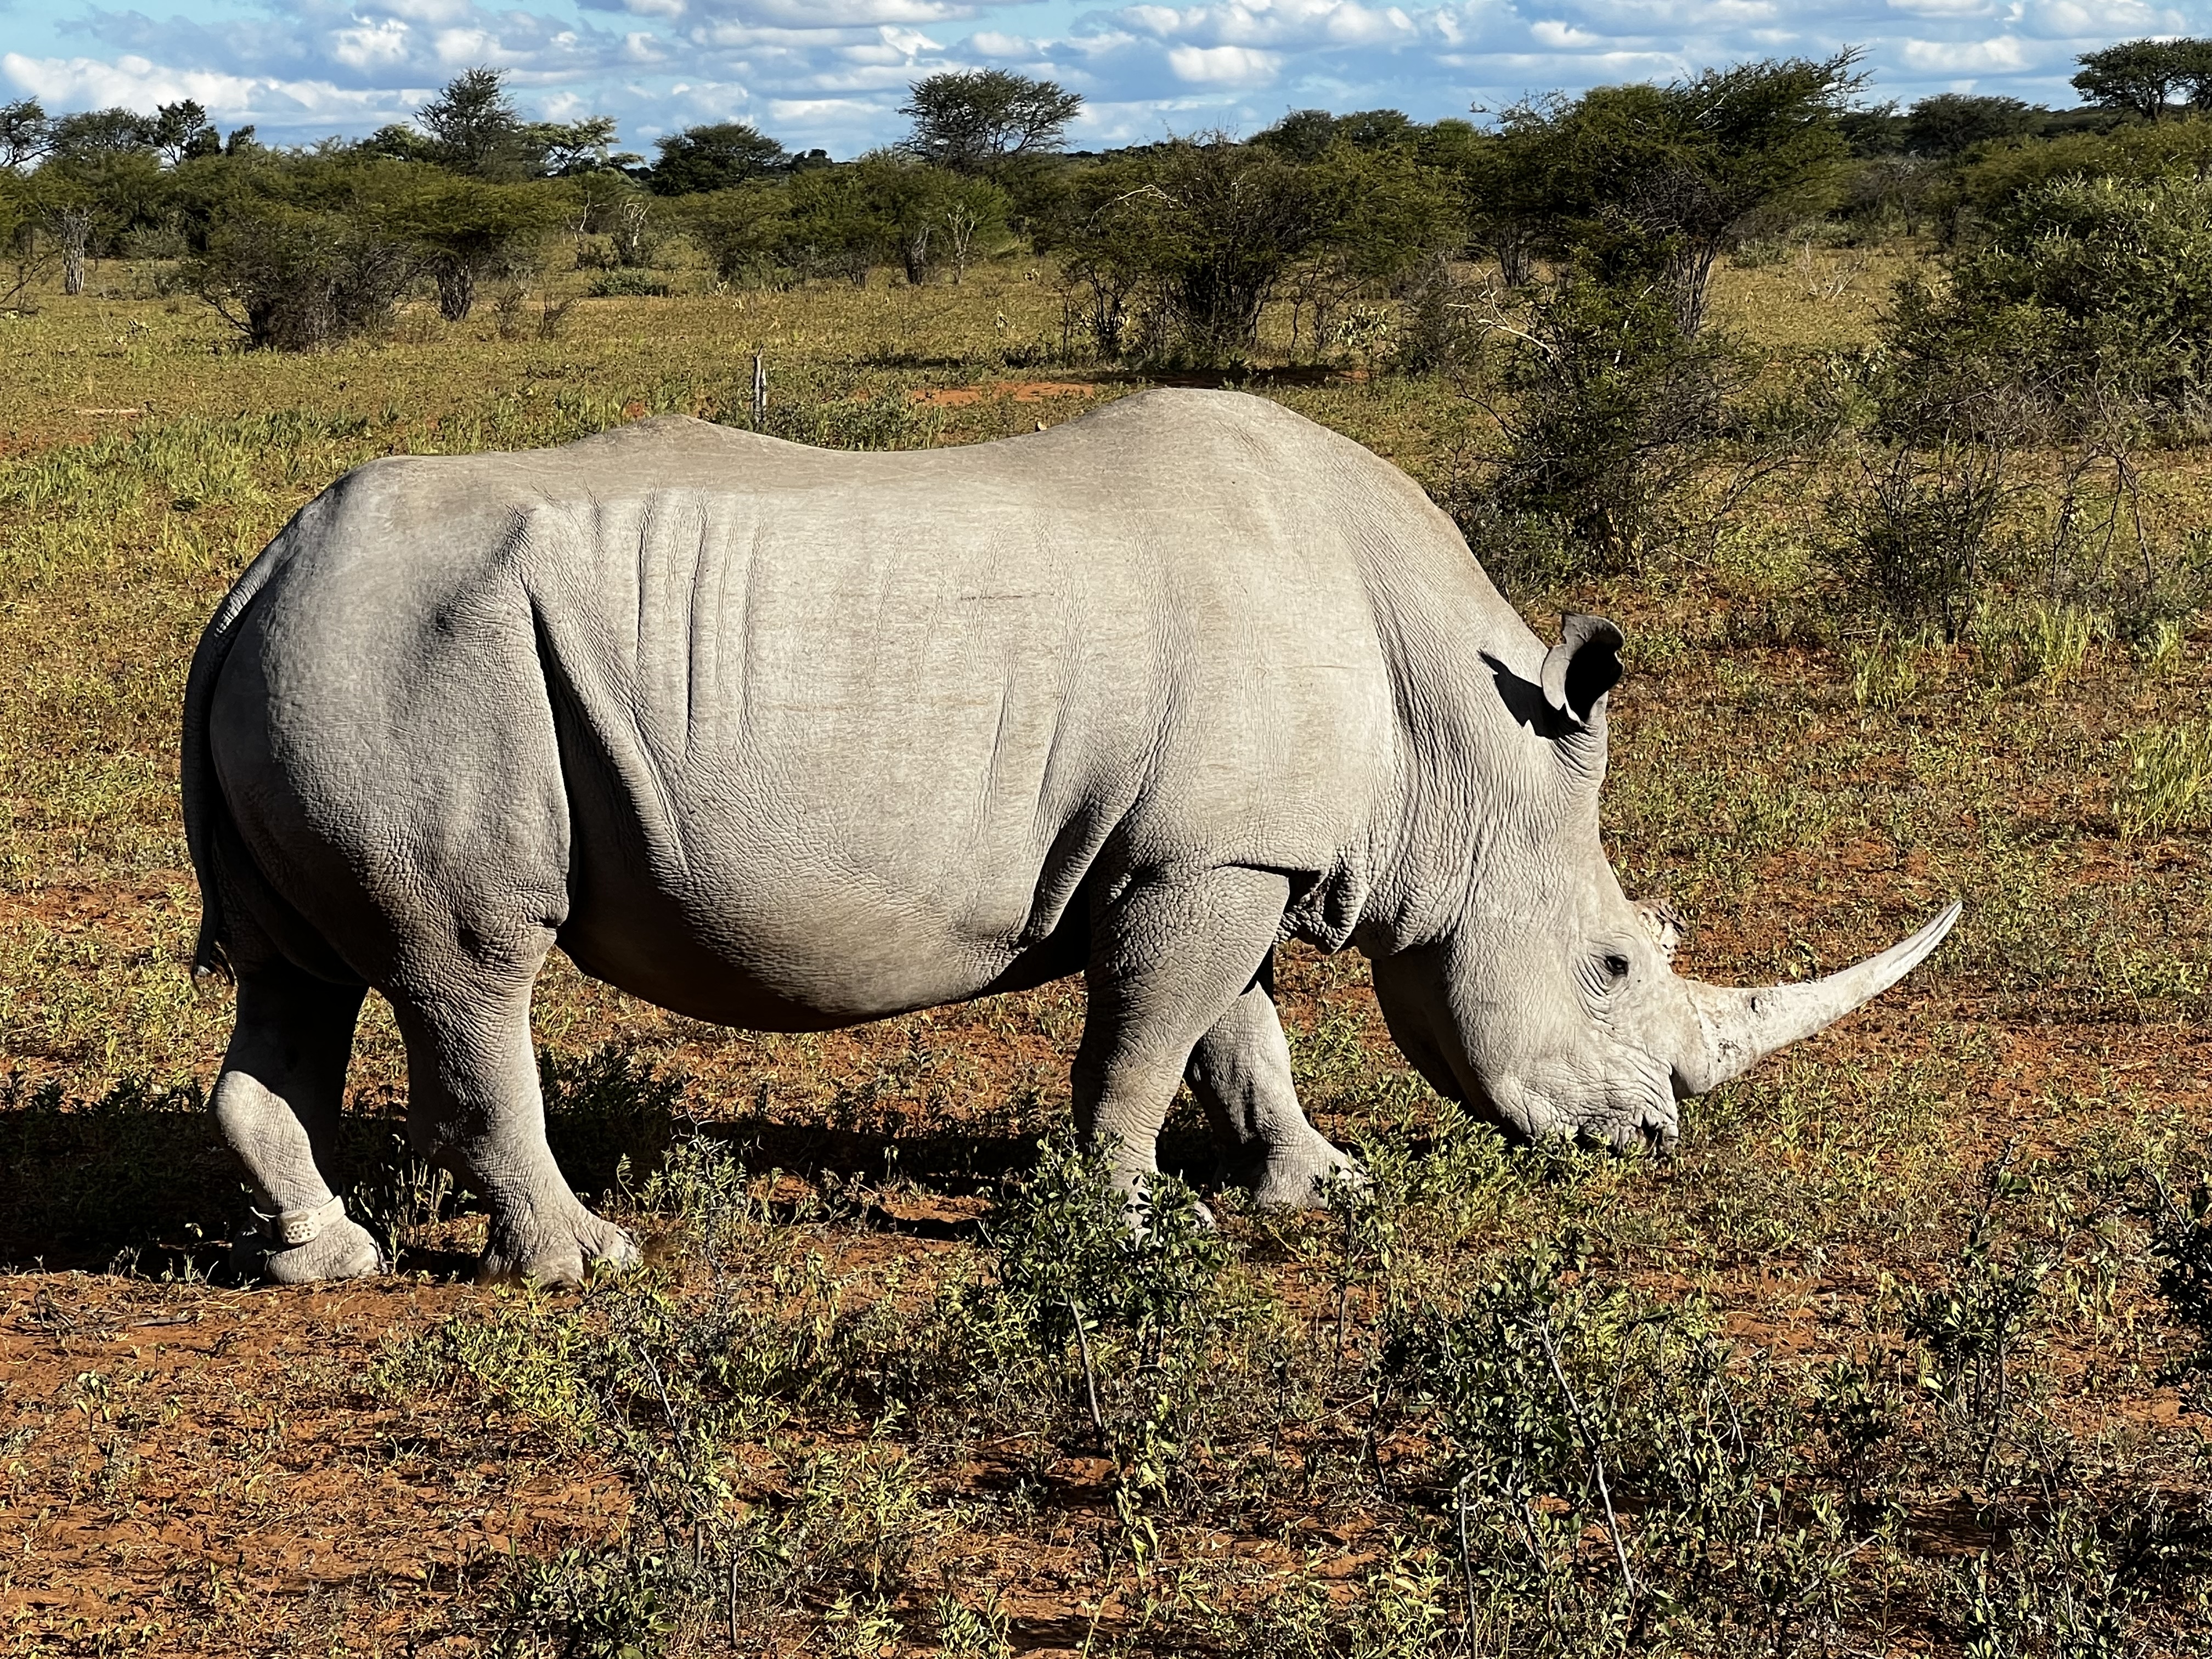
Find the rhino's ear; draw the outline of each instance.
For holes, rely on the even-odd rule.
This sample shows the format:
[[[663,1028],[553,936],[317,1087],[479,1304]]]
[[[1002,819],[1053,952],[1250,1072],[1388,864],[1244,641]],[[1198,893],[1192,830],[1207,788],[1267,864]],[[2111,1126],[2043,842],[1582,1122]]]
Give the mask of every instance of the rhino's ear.
[[[1623,676],[1620,654],[1624,637],[1615,624],[1602,617],[1577,614],[1563,618],[1561,640],[1547,654],[1540,670],[1541,689],[1549,705],[1578,727],[1588,727],[1599,703]]]

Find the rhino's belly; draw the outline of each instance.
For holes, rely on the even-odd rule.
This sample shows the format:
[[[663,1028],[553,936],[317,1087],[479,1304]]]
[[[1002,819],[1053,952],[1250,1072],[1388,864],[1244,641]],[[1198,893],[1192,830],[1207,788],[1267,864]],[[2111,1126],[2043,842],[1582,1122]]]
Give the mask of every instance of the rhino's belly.
[[[593,860],[586,851],[571,869],[569,915],[559,931],[559,945],[584,971],[629,993],[692,1018],[744,1029],[787,1031],[833,1029],[1042,983],[1080,969],[1085,950],[1080,909],[1046,939],[1024,938],[1019,929],[953,914],[940,892],[892,892],[863,871],[783,860],[758,850],[734,868],[690,868],[680,878],[649,875],[629,860]]]

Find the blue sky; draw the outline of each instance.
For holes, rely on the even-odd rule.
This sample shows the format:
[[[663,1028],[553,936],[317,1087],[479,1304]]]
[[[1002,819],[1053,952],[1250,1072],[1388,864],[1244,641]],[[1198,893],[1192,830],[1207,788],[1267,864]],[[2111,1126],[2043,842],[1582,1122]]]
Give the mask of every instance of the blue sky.
[[[1825,54],[1847,44],[1864,48],[1875,95],[1905,100],[1946,89],[1997,92],[2066,106],[2075,56],[2123,38],[2212,32],[2212,0],[2175,7],[2131,0],[1221,0],[1102,5],[1089,0],[149,0],[144,10],[67,0],[0,0],[0,96],[35,95],[52,111],[197,98],[224,127],[251,121],[272,142],[361,134],[409,113],[456,71],[481,63],[505,68],[525,112],[546,118],[615,115],[626,146],[649,153],[653,137],[705,119],[747,118],[789,144],[849,155],[904,131],[896,109],[909,81],[944,68],[1001,67],[1060,80],[1089,100],[1072,140],[1091,147],[1214,128],[1249,134],[1295,107],[1397,107],[1424,119],[1504,104],[1526,93],[1656,77],[1751,57]]]

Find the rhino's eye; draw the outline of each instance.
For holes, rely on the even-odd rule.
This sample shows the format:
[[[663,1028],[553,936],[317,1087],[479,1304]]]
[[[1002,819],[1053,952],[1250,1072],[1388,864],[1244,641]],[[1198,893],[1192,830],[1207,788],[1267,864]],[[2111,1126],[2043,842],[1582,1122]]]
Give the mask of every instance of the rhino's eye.
[[[1575,972],[1585,994],[1591,999],[1592,1007],[1602,1016],[1602,1008],[1611,995],[1626,983],[1630,969],[1630,960],[1624,952],[1612,951],[1583,957]]]

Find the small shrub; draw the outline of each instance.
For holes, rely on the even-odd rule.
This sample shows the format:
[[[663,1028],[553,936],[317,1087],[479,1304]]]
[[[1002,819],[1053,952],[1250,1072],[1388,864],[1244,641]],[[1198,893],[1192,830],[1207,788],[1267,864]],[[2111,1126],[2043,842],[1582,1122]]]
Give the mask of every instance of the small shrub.
[[[1127,1466],[1130,1480],[1140,1489],[1159,1487],[1167,1478],[1215,1323],[1228,1249],[1182,1183],[1156,1175],[1133,1200],[1115,1186],[1104,1157],[1064,1139],[1042,1141],[1035,1172],[1014,1188],[986,1226],[996,1255],[993,1279],[970,1303],[1000,1334],[996,1358],[1031,1372]]]
[[[1423,259],[1401,285],[1396,339],[1390,354],[1390,367],[1405,374],[1444,374],[1469,365],[1480,349],[1483,332],[1477,318],[1499,303],[1490,284],[1469,278],[1449,257],[1438,252]]]
[[[2039,1313],[2044,1285],[2057,1260],[2053,1250],[2006,1239],[1998,1212],[2001,1201],[2027,1195],[2030,1186],[2001,1160],[1983,1172],[1980,1199],[1968,1223],[1958,1263],[1945,1281],[1927,1288],[1906,1286],[1899,1293],[1900,1328],[1907,1340],[1917,1345],[1923,1358],[1923,1380],[1950,1425],[1986,1468],[1999,1437],[2006,1431]]]
[[[2148,1215],[2151,1229],[2150,1255],[2155,1265],[2154,1284],[2173,1317],[2193,1334],[2194,1349],[2168,1370],[2168,1379],[2190,1388],[2197,1395],[2200,1409],[2212,1405],[2212,1180],[2199,1177],[2177,1195],[2160,1176],[2152,1176],[2154,1199]]]
[[[418,1243],[428,1231],[447,1218],[454,1204],[467,1195],[457,1191],[450,1172],[416,1155],[403,1134],[389,1137],[386,1170],[353,1186],[349,1212],[374,1236],[388,1263],[398,1261],[403,1251]]]
[[[205,252],[183,266],[179,278],[236,328],[248,349],[305,351],[324,349],[388,326],[397,302],[416,274],[406,246],[353,215],[307,210],[265,202],[223,219],[210,234]]]
[[[674,1630],[672,1603],[682,1595],[672,1563],[664,1558],[620,1547],[612,1549],[572,1548],[549,1560],[519,1559],[506,1622],[510,1635],[527,1635],[550,1641],[563,1659],[635,1659],[663,1650],[663,1639]]]
[[[2202,1522],[2173,1513],[2154,1494],[2129,1500],[2116,1516],[2066,1499],[2047,1498],[2024,1523],[2012,1528],[2002,1548],[1988,1548],[1953,1574],[1966,1659],[2128,1659],[2161,1649],[2144,1642],[2139,1626],[2175,1586],[2160,1581],[2203,1554]]]
[[[504,341],[520,340],[526,336],[525,307],[528,294],[526,282],[519,276],[509,278],[499,287],[494,296],[493,313],[498,337]]]
[[[2012,493],[2002,447],[1962,443],[1922,453],[1902,445],[1859,456],[1857,486],[1833,492],[1826,505],[1840,533],[1828,550],[1828,560],[1851,594],[1899,623],[1936,625],[1946,640],[1960,639],[1996,576],[2001,514]]]
[[[588,296],[595,298],[634,297],[666,298],[672,291],[669,278],[649,270],[624,265],[600,273],[593,278],[587,290]]]
[[[1416,1306],[1389,1321],[1380,1368],[1381,1396],[1391,1411],[1410,1413],[1442,1454],[1431,1480],[1458,1555],[1470,1626],[1508,1616],[1536,1651],[1639,1652],[1661,1625],[1692,1618],[1705,1629],[1735,1628],[1769,1652],[1829,1642],[1840,1624],[1844,1570],[1856,1551],[1832,1504],[1807,1490],[1796,1415],[1768,1375],[1700,1329],[1693,1313],[1662,1311],[1597,1285],[1576,1257],[1538,1249],[1502,1261],[1457,1307]]]
[[[1498,379],[1503,395],[1493,410],[1505,438],[1491,479],[1474,504],[1504,520],[1556,521],[1588,566],[1619,572],[1637,563],[1662,501],[1720,432],[1728,400],[1747,379],[1745,361],[1729,339],[1717,331],[1686,331],[1674,298],[1662,285],[1614,284],[1577,276],[1537,297],[1513,337]]]
[[[918,404],[896,391],[872,397],[851,398],[823,398],[794,402],[771,402],[760,431],[793,441],[821,447],[856,450],[902,450],[930,447],[936,441],[943,428],[943,412],[933,406]]]
[[[1011,1618],[992,1586],[981,1607],[971,1607],[957,1595],[951,1577],[939,1594],[935,1608],[939,1659],[1012,1659]]]

